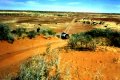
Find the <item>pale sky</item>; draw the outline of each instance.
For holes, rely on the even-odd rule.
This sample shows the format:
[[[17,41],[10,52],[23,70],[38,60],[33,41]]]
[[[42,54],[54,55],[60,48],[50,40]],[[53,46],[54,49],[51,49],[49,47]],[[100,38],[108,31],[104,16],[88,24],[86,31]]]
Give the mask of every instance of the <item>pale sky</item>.
[[[65,11],[80,12],[93,12],[108,13],[120,13],[120,0],[0,0],[0,9],[5,10],[32,10],[47,11]]]

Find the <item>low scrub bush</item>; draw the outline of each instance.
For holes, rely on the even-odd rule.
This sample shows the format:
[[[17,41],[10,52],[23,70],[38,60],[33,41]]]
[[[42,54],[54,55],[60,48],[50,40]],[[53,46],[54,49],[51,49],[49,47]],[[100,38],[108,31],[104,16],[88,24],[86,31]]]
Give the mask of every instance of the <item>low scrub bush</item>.
[[[37,32],[36,30],[34,30],[27,32],[27,34],[30,39],[35,38],[36,35],[38,35],[42,34],[47,37],[50,36],[54,36],[56,33],[51,29],[43,29],[37,28]]]
[[[99,23],[95,22],[91,22],[91,25],[95,26],[96,25]]]
[[[90,35],[94,38],[102,37],[107,38],[110,42],[109,41],[110,45],[118,47],[120,47],[120,37],[119,39],[120,35],[120,32],[112,30],[108,28],[106,29],[94,29],[85,33],[86,35]]]
[[[96,46],[99,46],[97,45],[102,46],[113,46],[120,47],[120,32],[114,31],[110,29],[93,29],[93,30],[86,32],[77,34],[73,34],[69,40],[68,45],[69,46],[71,47],[69,48],[80,50],[95,50]]]
[[[41,29],[40,32],[40,34],[42,34],[46,36],[50,36],[53,35],[53,37],[56,33],[51,29]]]
[[[0,24],[0,41],[5,40],[9,42],[9,43],[13,43],[14,41],[14,39],[18,39],[26,37],[26,36],[30,38],[31,39],[36,37],[36,35],[38,35],[42,34],[47,37],[52,36],[54,36],[56,34],[53,30],[48,28],[44,29],[40,29],[39,27],[36,29],[28,32],[27,30],[26,32],[26,28],[18,28],[14,30],[11,31],[10,27],[8,25],[1,23]]]
[[[7,40],[9,43],[13,43],[14,42],[14,38],[12,34],[11,35],[10,27],[8,25],[4,24],[0,24],[0,40]]]
[[[93,38],[93,39],[96,44],[96,46],[110,46],[111,42],[108,38],[100,37],[96,37],[98,38]]]
[[[118,47],[120,47],[120,37],[115,37],[111,39],[111,45]]]
[[[27,35],[30,39],[35,38],[35,37],[37,34],[37,32],[33,30],[34,31],[29,31],[27,34]]]
[[[24,34],[26,33],[26,29],[24,28],[17,28],[17,29],[12,31],[12,33],[18,35],[16,36],[20,37]]]
[[[59,65],[60,65],[59,53],[59,49],[50,50],[50,48],[48,45],[48,49],[47,47],[46,52],[41,55],[38,55],[31,58],[26,61],[22,64],[20,68],[20,72],[17,78],[15,79],[20,80],[61,80],[61,79],[63,80],[61,74]],[[68,78],[67,80],[69,80]]]
[[[14,36],[12,34],[8,34],[7,36],[7,40],[9,43],[13,43],[14,41]]]
[[[100,21],[99,24],[102,25],[106,22],[103,21]]]
[[[78,34],[73,34],[69,40],[68,45],[71,49],[80,50],[95,50],[96,46],[94,41],[90,35],[85,35],[85,33],[82,33]]]
[[[105,37],[106,35],[106,33],[104,29],[94,29],[85,33],[87,35],[91,35],[93,37]]]
[[[84,24],[91,24],[90,21],[83,21]]]
[[[8,25],[4,24],[0,24],[0,40],[4,40],[7,39],[7,35],[10,33],[10,29]]]

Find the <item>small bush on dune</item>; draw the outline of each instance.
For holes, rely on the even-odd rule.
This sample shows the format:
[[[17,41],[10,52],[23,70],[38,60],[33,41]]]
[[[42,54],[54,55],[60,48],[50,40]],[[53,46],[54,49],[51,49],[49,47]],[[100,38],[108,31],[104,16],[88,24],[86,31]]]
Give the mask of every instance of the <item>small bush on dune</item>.
[[[100,21],[99,24],[102,25],[106,22],[103,21]]]
[[[84,24],[91,24],[90,21],[83,21]]]
[[[19,79],[22,80],[60,80],[60,73],[57,71],[54,72],[56,73],[50,74],[50,70],[51,72],[53,67],[53,69],[57,67],[54,65],[52,65],[56,63],[51,64],[53,63],[51,61],[51,63],[46,61],[44,56],[37,56],[39,57],[34,57],[29,60],[23,64],[21,65],[21,69],[19,70],[21,70]]]
[[[90,24],[90,21],[86,21],[86,24]]]
[[[36,28],[38,29],[28,32],[27,33],[27,34],[30,39],[35,37],[37,35],[41,35],[41,34],[45,36],[45,37],[54,36],[56,34],[52,29],[46,28],[48,29],[44,29]]]
[[[37,36],[37,31],[36,33],[33,29],[33,31],[29,31],[27,34],[30,39],[35,38],[36,34]]]
[[[49,29],[47,31],[49,35],[55,35],[55,32],[53,30]]]
[[[53,35],[53,37],[56,33],[51,29],[42,29],[41,28],[40,33],[46,36],[50,36]]]
[[[77,34],[73,34],[69,40],[68,45],[71,47],[69,48],[75,49],[79,49],[79,50],[83,49],[87,50],[85,49],[89,50],[92,49],[90,50],[95,50],[95,49],[97,45],[102,46],[111,46],[112,45],[113,46],[120,47],[120,32],[114,31],[110,29],[93,29],[93,30],[86,32]]]
[[[94,29],[84,33],[87,35],[90,35],[95,38],[96,37],[105,37],[110,39],[111,38],[116,37],[120,37],[120,32],[115,31],[108,28],[106,29]]]
[[[3,40],[7,39],[7,35],[10,33],[10,29],[8,25],[4,24],[0,24],[0,39]]]
[[[14,41],[14,36],[12,34],[8,34],[7,36],[7,40],[9,43],[13,43]]]
[[[87,35],[91,35],[93,37],[105,37],[106,35],[106,33],[104,29],[94,29],[92,30],[84,33]]]
[[[26,33],[26,29],[24,28],[17,28],[17,29],[12,31],[12,33],[18,35],[18,37],[22,37],[21,36]]]
[[[110,46],[111,42],[109,39],[102,37],[96,37],[98,38],[93,38],[94,42],[95,42],[96,46]]]
[[[115,37],[111,39],[111,45],[113,45],[117,47],[120,47],[120,37]]]
[[[48,75],[48,65],[46,61],[45,62],[44,57],[39,57],[41,56],[37,57],[34,57],[28,60],[28,61],[21,65],[20,79],[21,80],[46,80],[46,79]]]
[[[92,41],[92,37],[89,35],[85,35],[85,33],[81,33],[79,34],[73,34],[69,40],[68,44],[70,48],[78,50],[93,50],[97,47],[96,46],[93,40]]]
[[[19,38],[24,37],[22,38],[26,37],[26,34],[28,38],[29,37],[31,39],[36,37],[36,35],[38,35],[42,34],[46,37],[54,36],[56,34],[53,30],[48,28],[46,29],[42,29],[38,28],[35,30],[34,30],[27,32],[25,28],[18,28],[14,30],[11,31],[10,27],[8,25],[1,23],[0,24],[0,41],[5,40],[9,42],[9,43],[13,43],[15,38],[21,39]]]
[[[11,33],[9,26],[5,24],[0,24],[0,40],[6,40],[10,43],[13,43],[14,42],[14,38],[12,34]]]
[[[112,45],[118,47],[120,47],[120,37],[119,39],[120,35],[120,32],[115,31],[108,28],[106,29],[96,29],[89,31],[84,34],[89,35],[90,35],[94,38],[102,37],[107,38],[110,42],[109,41],[110,45]]]
[[[60,62],[59,55],[59,49],[55,49],[51,51],[50,52],[50,48],[48,45],[48,49],[47,47],[45,54],[44,52],[43,55],[38,55],[31,58],[26,61],[22,64],[20,68],[20,72],[17,78],[15,79],[22,80],[61,80],[62,76],[61,78],[61,74],[59,66]]]

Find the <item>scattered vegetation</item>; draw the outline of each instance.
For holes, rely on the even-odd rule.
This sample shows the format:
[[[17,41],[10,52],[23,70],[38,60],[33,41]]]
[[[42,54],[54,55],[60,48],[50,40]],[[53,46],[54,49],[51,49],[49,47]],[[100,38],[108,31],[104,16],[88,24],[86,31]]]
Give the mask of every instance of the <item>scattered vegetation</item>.
[[[8,25],[1,23],[0,26],[0,40],[7,40],[9,43],[13,43],[15,39],[16,36],[18,39],[22,37],[26,37],[26,36],[30,38],[31,39],[36,37],[36,36],[41,34],[45,36],[51,36],[57,34],[51,29],[41,29],[38,27],[37,29],[29,31],[26,30],[26,28],[17,28],[11,31],[10,27]]]
[[[100,21],[99,24],[103,25],[105,22],[104,21]]]
[[[73,34],[69,40],[68,45],[71,49],[80,50],[95,50],[96,46],[94,42],[94,41],[90,35],[85,35],[85,33],[80,33],[78,34]]]
[[[37,36],[37,31],[36,33],[33,29],[33,31],[29,31],[27,34],[27,35],[30,39],[35,38],[36,34]]]
[[[71,49],[84,50],[95,50],[95,49],[97,45],[108,46],[113,46],[120,47],[120,32],[114,31],[110,29],[94,29],[92,30],[87,32],[75,34],[73,34],[69,40],[68,45]]]
[[[108,28],[106,29],[94,29],[85,33],[87,35],[89,35],[93,37],[94,38],[102,37],[106,38],[111,42],[109,42],[111,47],[112,46],[120,47],[120,32],[112,30]]]
[[[51,29],[41,29],[40,32],[40,34],[42,34],[46,36],[55,35],[56,33]]]
[[[26,29],[24,28],[17,28],[17,29],[12,31],[12,33],[18,35],[16,36],[20,37],[24,34],[26,33]]]
[[[84,24],[86,24],[90,25],[95,26],[99,24],[100,25],[104,25],[105,22],[103,21],[98,21],[86,20],[84,20],[80,21]]]
[[[61,77],[62,73],[60,71],[60,66],[59,68],[60,63],[59,54],[59,49],[55,49],[51,51],[49,45],[48,48],[47,47],[46,52],[41,55],[38,55],[31,58],[26,61],[22,64],[20,68],[20,72],[17,78],[12,79],[15,80],[60,80],[62,79],[62,75]]]

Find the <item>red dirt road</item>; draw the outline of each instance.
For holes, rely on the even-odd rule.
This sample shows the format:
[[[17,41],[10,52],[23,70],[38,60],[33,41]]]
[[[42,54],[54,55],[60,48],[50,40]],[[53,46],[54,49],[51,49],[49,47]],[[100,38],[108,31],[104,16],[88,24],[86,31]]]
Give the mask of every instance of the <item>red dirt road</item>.
[[[48,44],[52,44],[51,47],[51,49],[58,48],[56,47],[61,47],[67,44],[67,42],[57,38],[51,38],[45,39],[44,37],[38,36],[38,37],[31,40],[26,38],[27,39],[23,39],[15,41],[13,44],[10,44],[6,42],[0,42],[0,72],[1,72],[8,68],[12,65],[18,64],[23,61],[30,57],[34,56],[35,55],[43,53],[45,51]]]

